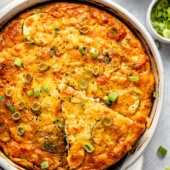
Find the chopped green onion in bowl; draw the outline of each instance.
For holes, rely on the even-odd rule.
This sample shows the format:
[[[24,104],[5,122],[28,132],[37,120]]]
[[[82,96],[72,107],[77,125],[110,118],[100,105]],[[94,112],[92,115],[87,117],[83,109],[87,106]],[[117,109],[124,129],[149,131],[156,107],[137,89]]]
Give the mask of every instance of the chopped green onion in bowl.
[[[152,8],[151,7],[150,16],[150,20],[152,21],[150,21],[153,28],[158,35],[168,40],[170,40],[170,1],[166,0],[159,0],[154,3]]]

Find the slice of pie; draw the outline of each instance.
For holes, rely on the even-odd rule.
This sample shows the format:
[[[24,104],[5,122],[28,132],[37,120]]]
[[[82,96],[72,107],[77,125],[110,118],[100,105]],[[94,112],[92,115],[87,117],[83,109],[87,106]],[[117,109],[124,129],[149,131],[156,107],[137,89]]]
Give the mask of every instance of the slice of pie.
[[[60,84],[59,88],[61,95],[61,99],[63,103],[62,108],[64,119],[66,120],[65,129],[67,137],[68,149],[68,154],[67,159],[70,169],[79,169],[84,170],[95,169],[104,169],[110,166],[115,163],[123,157],[132,147],[140,136],[144,130],[144,126],[135,122],[130,119],[119,114],[113,111],[100,103],[95,102],[93,99],[86,97],[85,93],[81,91],[77,91],[71,87],[64,84]]]

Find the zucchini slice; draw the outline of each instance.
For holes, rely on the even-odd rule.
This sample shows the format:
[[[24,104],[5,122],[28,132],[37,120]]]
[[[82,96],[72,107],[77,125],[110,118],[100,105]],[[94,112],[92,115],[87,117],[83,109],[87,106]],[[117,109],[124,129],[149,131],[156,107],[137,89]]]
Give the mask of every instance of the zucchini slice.
[[[22,28],[22,32],[24,36],[24,39],[25,43],[34,44],[42,46],[46,45],[52,41],[54,36],[54,25],[52,16],[49,15],[45,13],[36,13],[29,16],[24,20]]]

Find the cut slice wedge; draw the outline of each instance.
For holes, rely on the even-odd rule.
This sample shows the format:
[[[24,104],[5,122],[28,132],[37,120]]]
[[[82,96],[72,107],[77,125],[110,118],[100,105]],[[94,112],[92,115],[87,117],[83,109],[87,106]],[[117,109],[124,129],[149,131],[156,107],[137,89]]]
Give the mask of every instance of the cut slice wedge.
[[[144,130],[144,126],[134,122],[130,119],[119,114],[113,111],[100,103],[98,103],[91,99],[87,97],[84,92],[77,91],[70,87],[64,84],[60,84],[59,88],[61,95],[61,99],[63,102],[62,108],[64,119],[67,120],[65,125],[65,129],[67,137],[68,149],[68,155],[67,159],[70,169],[104,169],[109,166],[115,163],[123,157],[132,147],[136,141],[140,136]],[[88,148],[84,148],[84,144],[88,144],[93,148],[92,152],[87,152]],[[72,102],[71,98],[77,98],[78,103]],[[82,107],[81,103],[85,103]],[[104,122],[102,121],[104,117]]]

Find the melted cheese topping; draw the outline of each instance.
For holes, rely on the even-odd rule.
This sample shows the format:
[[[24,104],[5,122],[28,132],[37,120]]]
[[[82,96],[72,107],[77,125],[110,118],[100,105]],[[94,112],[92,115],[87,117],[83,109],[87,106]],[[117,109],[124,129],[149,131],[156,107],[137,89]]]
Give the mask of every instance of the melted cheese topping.
[[[148,123],[148,116],[152,107],[152,94],[154,90],[154,77],[150,65],[149,59],[142,45],[138,39],[126,25],[110,14],[105,11],[86,4],[59,2],[61,3],[50,3],[32,8],[27,11],[23,12],[8,23],[0,34],[0,144],[0,148],[11,160],[28,169],[41,169],[42,162],[48,162],[48,170],[61,169],[104,169],[115,163],[120,159],[129,151],[140,136],[144,129],[146,123]],[[82,141],[91,142],[94,146],[95,150],[92,154],[87,153],[82,146]],[[103,126],[101,118],[105,115],[109,115],[113,121],[113,126],[107,127]],[[119,95],[115,101],[108,101],[109,96],[111,92],[115,92]],[[19,112],[21,116],[19,120],[14,120],[12,117],[15,112]],[[21,125],[25,130],[22,135],[18,135],[17,128]],[[26,83],[24,79],[26,74],[32,74],[32,79]],[[22,61],[21,67],[14,63],[17,57]],[[129,76],[136,76],[140,79],[137,81],[130,81]],[[26,106],[22,109],[18,106],[21,101],[25,102]],[[36,110],[32,106],[34,102],[39,104],[40,108]],[[95,58],[90,50],[93,49],[98,52]],[[82,27],[88,28],[88,32],[81,32]],[[39,66],[44,63],[49,67],[43,68]],[[11,95],[6,94],[8,89],[11,89]],[[94,74],[94,68],[97,68],[98,72]],[[34,94],[38,89],[38,97]]]

